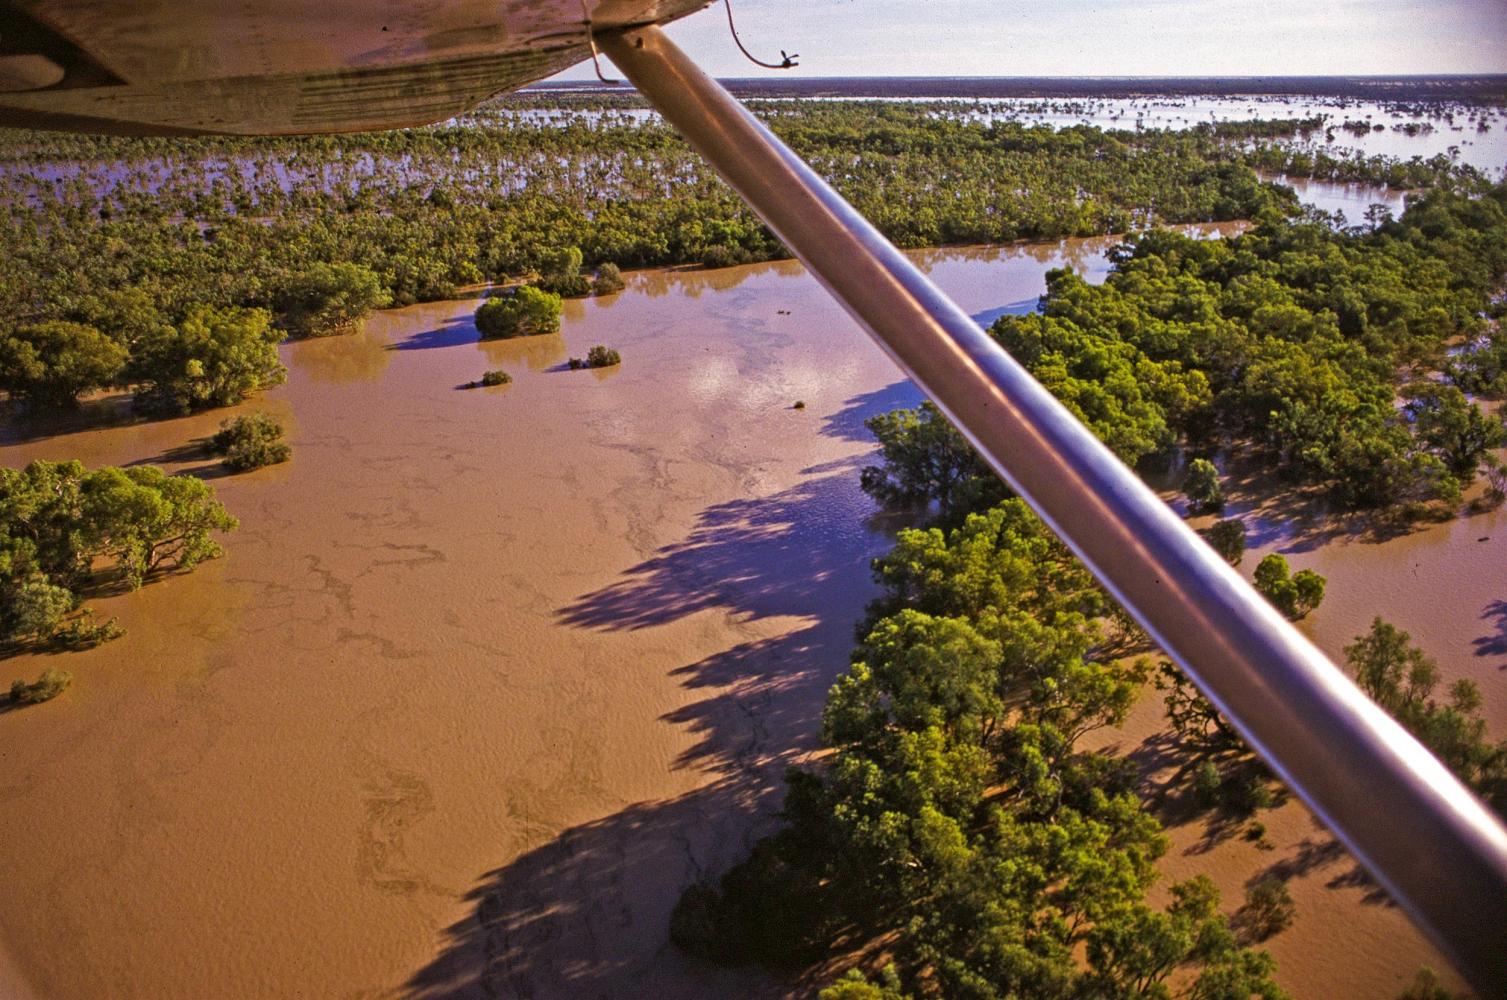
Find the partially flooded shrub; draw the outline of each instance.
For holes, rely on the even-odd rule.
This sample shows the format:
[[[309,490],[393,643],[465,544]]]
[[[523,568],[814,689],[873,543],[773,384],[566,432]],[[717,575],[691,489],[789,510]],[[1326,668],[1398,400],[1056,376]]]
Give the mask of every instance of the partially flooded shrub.
[[[287,461],[291,453],[290,447],[280,439],[284,430],[277,421],[264,412],[242,415],[222,423],[220,431],[211,438],[211,446],[214,451],[224,456],[223,463],[232,470],[243,471]]]
[[[70,620],[54,633],[53,641],[76,650],[93,648],[106,642],[111,641],[125,634],[125,630],[113,617],[101,622],[96,622],[92,611],[86,609],[81,615]]]
[[[568,365],[571,370],[577,370],[589,368],[602,368],[615,366],[621,364],[621,358],[616,350],[600,345],[591,348],[584,359],[573,357],[569,359]]]
[[[562,303],[560,295],[535,287],[526,285],[488,299],[475,312],[475,323],[482,339],[501,339],[550,333],[559,331]]]
[[[592,288],[594,294],[599,295],[611,294],[621,291],[625,284],[620,271],[616,264],[608,262],[601,265],[597,272]]]
[[[42,673],[39,680],[30,684],[20,679],[13,681],[10,690],[11,701],[21,704],[36,704],[53,699],[68,688],[72,681],[72,674],[49,666]]]
[[[512,376],[505,371],[501,370],[492,370],[484,373],[480,380],[480,385],[487,387],[505,385],[512,382]]]

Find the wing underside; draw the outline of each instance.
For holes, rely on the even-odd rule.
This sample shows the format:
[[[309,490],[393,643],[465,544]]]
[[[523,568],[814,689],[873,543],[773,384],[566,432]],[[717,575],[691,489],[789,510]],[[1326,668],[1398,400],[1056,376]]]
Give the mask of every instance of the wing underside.
[[[0,0],[0,125],[128,134],[295,134],[382,129],[427,124],[455,116],[494,95],[553,74],[590,56],[588,29],[599,32],[672,20],[704,7],[711,0],[415,0],[189,0]]]

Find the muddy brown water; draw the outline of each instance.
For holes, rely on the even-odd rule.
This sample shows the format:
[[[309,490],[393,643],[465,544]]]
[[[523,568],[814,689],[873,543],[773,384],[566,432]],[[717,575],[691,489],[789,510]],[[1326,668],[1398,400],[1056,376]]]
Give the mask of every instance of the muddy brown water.
[[[240,523],[224,558],[93,606],[127,626],[127,637],[91,652],[0,660],[0,686],[56,663],[75,673],[75,685],[55,702],[0,715],[0,994],[91,998],[761,996],[801,989],[755,970],[715,970],[684,958],[665,941],[668,913],[683,886],[734,863],[772,822],[784,766],[811,750],[825,690],[845,665],[853,621],[873,591],[866,562],[890,543],[856,481],[872,447],[861,420],[920,397],[796,263],[635,275],[621,295],[569,304],[560,336],[480,345],[470,321],[475,299],[382,312],[352,336],[284,346],[288,383],[232,412],[266,409],[285,421],[295,457],[286,465],[214,481]],[[1319,548],[1293,562],[1330,572],[1331,600],[1314,618],[1315,638],[1332,651],[1378,603],[1415,600],[1417,591],[1376,582],[1428,564],[1436,588],[1471,586],[1468,602],[1431,591],[1427,610],[1400,622],[1433,639],[1447,668],[1498,685],[1487,701],[1501,722],[1500,669],[1500,621],[1483,621],[1475,604],[1502,563],[1500,514],[1394,543]],[[1442,963],[1393,910],[1364,903],[1302,875],[1298,926],[1272,942],[1296,995],[1374,996],[1423,962]],[[1031,308],[1047,268],[1069,263],[1100,277],[1106,240],[928,252],[915,256],[968,311],[984,317]],[[193,448],[228,412],[178,420],[87,429],[8,427],[0,463],[77,457],[90,464],[148,461],[214,475],[214,463]],[[1323,835],[1297,806],[1271,855],[1172,853],[1169,874],[1213,867],[1230,900],[1250,873]],[[600,342],[622,351],[620,370],[570,373],[563,362]],[[496,390],[457,387],[499,366],[516,380]]]

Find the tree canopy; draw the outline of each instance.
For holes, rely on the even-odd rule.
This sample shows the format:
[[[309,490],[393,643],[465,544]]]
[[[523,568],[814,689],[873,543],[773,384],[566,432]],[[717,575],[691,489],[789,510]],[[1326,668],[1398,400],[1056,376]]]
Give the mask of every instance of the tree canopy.
[[[130,586],[139,587],[151,574],[169,568],[187,570],[222,552],[213,534],[233,530],[238,523],[215,498],[213,488],[198,478],[169,476],[154,466],[86,470],[81,463],[36,461],[20,470],[0,468],[0,639],[50,639],[64,628],[64,618],[78,607],[80,598],[100,573],[115,575]]]

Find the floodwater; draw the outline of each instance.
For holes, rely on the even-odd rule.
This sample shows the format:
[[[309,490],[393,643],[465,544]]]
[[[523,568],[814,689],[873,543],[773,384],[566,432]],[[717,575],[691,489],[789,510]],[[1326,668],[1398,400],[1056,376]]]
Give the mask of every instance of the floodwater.
[[[1393,188],[1353,183],[1335,182],[1283,175],[1276,175],[1263,178],[1290,186],[1301,203],[1330,213],[1343,213],[1347,224],[1354,226],[1364,224],[1368,210],[1376,204],[1388,210],[1393,217],[1400,217],[1405,209],[1407,192]]]
[[[942,107],[937,113],[978,121],[1014,121],[1058,129],[1086,125],[1110,130],[1187,129],[1206,123],[1256,120],[1323,119],[1317,131],[1273,142],[1343,158],[1378,156],[1426,160],[1440,156],[1477,168],[1494,181],[1507,175],[1507,109],[1440,101],[1400,103],[1292,96],[1190,97],[1172,98],[1053,100],[1017,99],[974,102],[931,98],[886,98]],[[611,191],[620,185],[622,164],[607,160],[556,161],[546,157],[525,157],[500,163],[452,152],[420,157],[359,151],[329,162],[303,162],[281,153],[248,154],[234,159],[164,157],[123,160],[65,160],[32,162],[22,147],[13,162],[0,158],[0,173],[6,188],[0,199],[33,205],[73,184],[104,201],[169,193],[191,197],[234,183],[255,194],[275,190],[286,194],[310,184],[323,191],[396,190],[429,184],[436,176],[459,176],[468,187],[502,196],[530,188],[549,190],[577,185]],[[579,123],[601,129],[661,123],[658,114],[647,109],[512,108],[502,105],[476,111],[444,123],[453,127],[496,128],[515,123],[536,129]],[[1294,180],[1289,180],[1306,203],[1333,211],[1327,190],[1359,186]],[[1390,203],[1400,215],[1401,193],[1381,188],[1353,196]],[[754,103],[759,112],[776,113],[787,101],[765,99]],[[579,170],[579,175],[561,176],[562,166]],[[1346,209],[1352,223],[1359,221],[1359,213]]]
[[[667,916],[682,887],[733,864],[771,823],[784,767],[812,749],[825,690],[846,664],[853,622],[872,593],[867,562],[890,544],[857,482],[873,446],[862,419],[920,397],[797,263],[784,262],[721,270],[638,273],[619,296],[569,303],[561,335],[482,345],[470,321],[475,299],[378,313],[355,335],[283,346],[289,382],[237,410],[268,409],[288,426],[291,463],[214,482],[242,529],[226,538],[227,557],[93,606],[127,626],[127,636],[92,652],[0,660],[0,687],[55,663],[75,673],[75,686],[55,701],[0,716],[0,940],[32,992],[46,998],[777,996],[801,989],[753,969],[715,970],[686,959],[666,943]],[[1299,924],[1273,942],[1297,995],[1367,998],[1436,957],[1397,914],[1322,884],[1301,894]],[[1070,264],[1100,280],[1107,239],[1048,245],[925,251],[914,256],[979,319],[1032,309],[1048,268]],[[81,429],[8,428],[0,464],[77,457],[90,464],[148,461],[213,475],[214,463],[192,449],[228,412],[179,420]],[[1373,559],[1357,575],[1407,577],[1410,562],[1449,566],[1483,592],[1500,573],[1502,549],[1473,542],[1475,519],[1464,528],[1353,550]],[[1421,635],[1499,635],[1474,606],[1439,599],[1437,613],[1454,615]],[[599,342],[621,350],[621,369],[570,373],[562,362]],[[1488,676],[1501,659],[1436,649],[1447,670]],[[1216,863],[1230,902],[1253,867],[1243,855]],[[1337,565],[1315,627],[1352,596]],[[499,366],[516,380],[495,390],[457,388]],[[1272,863],[1303,848],[1274,825]],[[1333,616],[1346,642],[1357,611]],[[1406,585],[1373,598],[1410,604]],[[1307,990],[1309,974],[1336,988]]]
[[[937,113],[980,122],[1017,121],[1026,125],[1047,125],[1055,129],[1089,126],[1107,130],[1188,130],[1200,125],[1258,120],[1281,121],[1320,119],[1321,125],[1309,135],[1279,141],[1341,158],[1379,156],[1428,159],[1440,155],[1477,168],[1496,180],[1507,170],[1507,110],[1464,102],[1435,100],[1379,101],[1304,95],[1261,95],[1231,96],[1191,95],[1174,97],[1101,98],[1006,98],[973,100],[955,97],[762,97],[749,102],[761,111],[804,101],[870,101],[901,102],[943,108]],[[647,109],[508,108],[505,104],[458,117],[446,124],[461,125],[514,121],[560,125],[581,121],[594,126],[659,123],[659,114]]]

